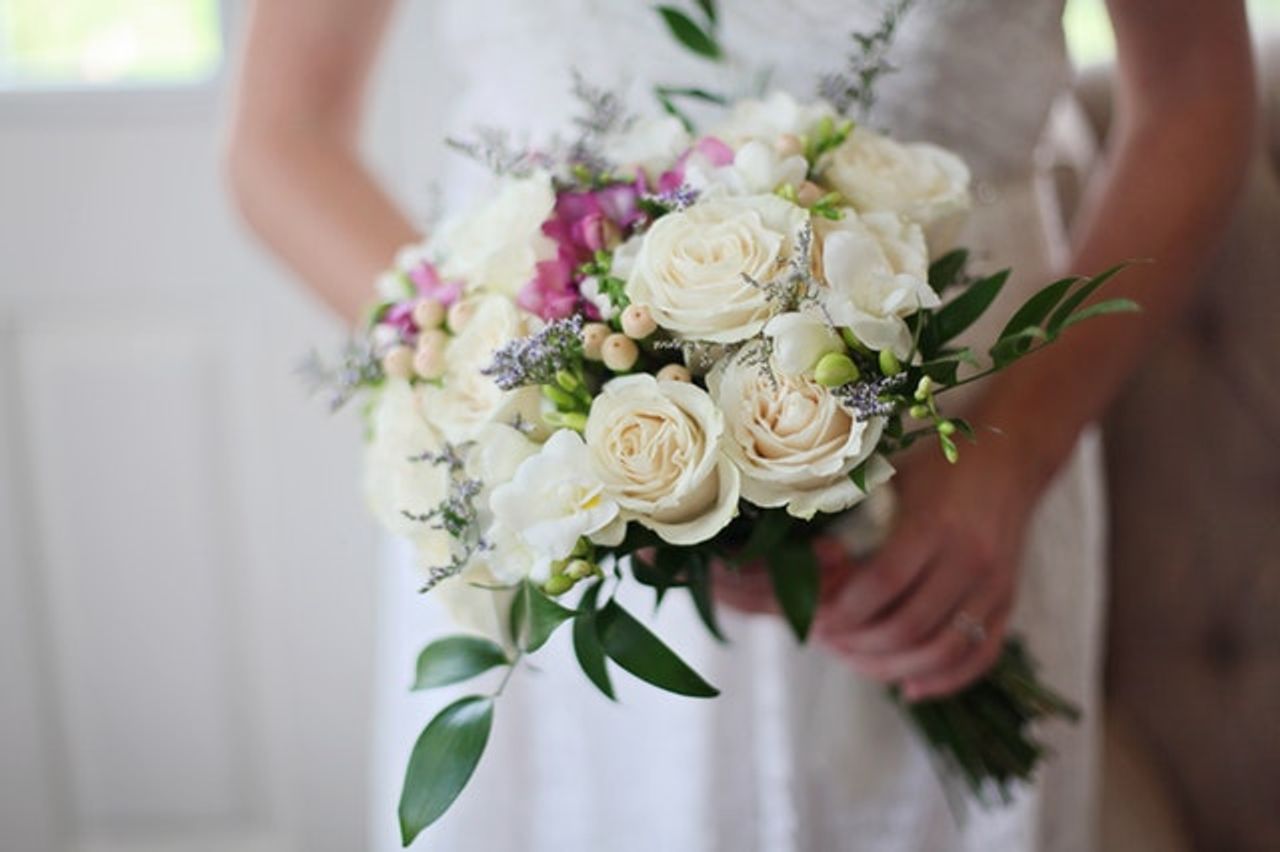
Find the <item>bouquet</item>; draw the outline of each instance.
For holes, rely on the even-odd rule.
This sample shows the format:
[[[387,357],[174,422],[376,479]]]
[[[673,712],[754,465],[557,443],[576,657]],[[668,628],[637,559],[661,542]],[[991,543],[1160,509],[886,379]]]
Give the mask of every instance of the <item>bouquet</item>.
[[[725,102],[721,120],[698,133],[674,99],[724,100],[698,89],[661,89],[662,114],[631,117],[617,97],[577,79],[575,93],[585,107],[575,139],[537,149],[513,149],[494,131],[456,146],[492,166],[501,179],[474,211],[442,223],[424,243],[405,250],[378,284],[380,299],[336,372],[338,404],[361,392],[368,398],[368,500],[383,523],[415,544],[426,574],[423,589],[442,598],[468,632],[433,641],[418,659],[416,689],[456,683],[498,667],[509,674],[567,624],[582,673],[611,699],[615,666],[661,689],[706,699],[718,692],[614,598],[621,583],[687,590],[708,629],[718,637],[711,565],[764,565],[787,623],[803,642],[815,614],[820,580],[812,538],[891,487],[894,454],[927,439],[952,461],[975,428],[944,410],[944,394],[1032,354],[1083,318],[1134,307],[1120,300],[1083,304],[1112,273],[1051,283],[1023,305],[980,353],[956,339],[992,305],[1009,272],[975,278],[966,272],[966,251],[951,244],[969,205],[969,172],[958,156],[928,143],[904,143],[846,118],[852,100],[827,83],[828,98],[805,102],[783,92]],[[901,705],[946,769],[984,801],[1030,776],[1045,753],[1031,727],[1040,719],[1075,716],[1073,706],[1037,680],[1029,656],[1013,638],[986,679],[947,699]],[[426,725],[410,757],[399,812],[405,844],[443,813],[465,786],[486,745],[497,694],[455,700]],[[703,26],[674,9],[663,11],[682,40],[713,39],[714,16]]]

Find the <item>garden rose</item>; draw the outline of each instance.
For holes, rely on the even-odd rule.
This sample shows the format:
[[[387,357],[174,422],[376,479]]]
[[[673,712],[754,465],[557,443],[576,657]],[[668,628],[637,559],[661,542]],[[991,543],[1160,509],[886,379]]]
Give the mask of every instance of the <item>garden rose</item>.
[[[657,323],[679,337],[724,343],[740,341],[757,334],[775,310],[766,293],[743,278],[768,281],[789,258],[797,235],[809,219],[802,208],[771,194],[745,197],[710,199],[660,218],[648,231],[631,266],[626,292],[632,303],[648,307]]]
[[[594,473],[604,485],[604,494],[621,508],[621,517],[639,522],[673,545],[690,545],[708,540],[727,525],[737,512],[740,485],[738,471],[723,453],[724,422],[722,415],[705,391],[689,383],[657,380],[646,373],[612,379],[592,404],[584,435]]]
[[[708,375],[708,386],[725,419],[727,435],[725,449],[742,474],[742,497],[761,507],[785,506],[789,514],[806,520],[818,512],[837,512],[855,505],[867,495],[850,480],[849,473],[873,455],[884,424],[880,417],[860,422],[829,390],[808,377],[777,373],[770,377],[760,365],[738,358],[726,358]],[[887,480],[893,469],[884,459],[871,459],[865,483],[870,491]]]

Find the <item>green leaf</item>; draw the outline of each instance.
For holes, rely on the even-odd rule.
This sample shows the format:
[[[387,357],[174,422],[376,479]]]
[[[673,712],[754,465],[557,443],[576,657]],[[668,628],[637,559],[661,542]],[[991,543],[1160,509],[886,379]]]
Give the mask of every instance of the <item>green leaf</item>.
[[[575,618],[572,631],[574,651],[580,666],[587,677],[609,700],[616,700],[608,670],[606,656],[596,632],[596,605],[602,582],[595,582],[585,591],[579,603],[579,613]]]
[[[867,470],[871,460],[871,456],[853,469],[849,474],[850,479],[857,488],[865,494],[867,493],[866,478]]]
[[[512,634],[516,639],[517,645],[525,651],[531,653],[541,648],[559,625],[575,615],[575,611],[565,608],[549,598],[531,582],[526,580],[521,586],[512,603]]]
[[[1064,330],[1079,322],[1098,316],[1121,313],[1141,312],[1140,306],[1132,300],[1124,298],[1116,298],[1095,303],[1072,314],[1061,324],[1059,331]]]
[[[930,264],[928,271],[928,280],[932,289],[939,294],[959,280],[970,255],[966,249],[960,248],[947,253]]]
[[[1075,283],[1083,279],[1077,276],[1073,276],[1056,281],[1040,289],[1027,300],[1012,316],[998,337],[1000,342],[1017,334],[1023,333],[1025,329],[1039,326]]]
[[[717,60],[722,57],[722,51],[714,38],[682,11],[672,6],[660,6],[656,9],[662,16],[672,35],[687,48],[695,53],[708,59]]]
[[[610,601],[596,615],[597,633],[607,656],[627,671],[650,684],[674,693],[696,697],[714,697],[719,693],[644,626],[614,601]]]
[[[953,417],[949,420],[956,428],[958,432],[966,437],[971,442],[977,443],[977,437],[974,428],[970,422],[963,418],[957,417]]]
[[[712,583],[710,567],[705,556],[696,550],[689,550],[687,558],[687,584],[697,612],[703,623],[716,640],[723,642],[727,641],[719,626],[716,614],[714,598],[712,592]]]
[[[740,564],[745,564],[764,557],[773,550],[782,542],[791,526],[792,519],[784,510],[762,511],[756,522],[746,543],[734,561]]]
[[[996,274],[979,280],[970,285],[957,297],[936,311],[931,321],[924,326],[919,348],[927,360],[932,358],[942,346],[970,327],[991,305],[1007,281],[1010,270],[1004,270]]]
[[[696,87],[681,87],[659,86],[655,90],[665,96],[686,97],[725,107],[729,104],[729,100],[726,96]]]
[[[791,544],[773,552],[766,562],[775,595],[788,622],[799,641],[803,643],[806,639],[815,614],[819,597],[820,575],[818,562],[808,542]]]
[[[1038,326],[1028,326],[1019,332],[1011,334],[1002,338],[991,348],[989,353],[993,361],[993,369],[1002,369],[1030,352],[1032,344],[1037,340],[1046,341],[1050,339],[1048,333]]]
[[[1088,279],[1066,298],[1062,302],[1048,319],[1047,328],[1051,336],[1059,332],[1070,315],[1091,295],[1108,280],[1124,268],[1128,264],[1118,264],[1098,275]]]
[[[506,665],[510,662],[502,648],[490,640],[479,636],[460,635],[443,638],[432,642],[425,647],[418,657],[414,690],[433,688],[466,680],[498,666]]]
[[[428,826],[437,820],[452,804],[471,777],[486,745],[492,727],[493,703],[491,697],[467,696],[451,704],[434,717],[419,736],[411,754],[399,804],[399,820],[403,845],[407,846]]]
[[[697,0],[698,5],[701,9],[709,22],[713,27],[717,22],[718,17],[715,0]]]

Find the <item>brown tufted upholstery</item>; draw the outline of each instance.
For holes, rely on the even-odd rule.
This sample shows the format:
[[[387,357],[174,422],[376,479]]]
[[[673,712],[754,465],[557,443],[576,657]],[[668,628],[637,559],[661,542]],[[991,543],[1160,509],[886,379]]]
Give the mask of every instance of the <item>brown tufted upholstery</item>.
[[[1114,748],[1107,779],[1109,848],[1126,850],[1170,848],[1173,839],[1155,839],[1170,816],[1185,829],[1193,848],[1218,852],[1280,850],[1280,179],[1280,38],[1262,50],[1265,136],[1229,233],[1209,272],[1194,311],[1140,372],[1106,420],[1112,525],[1112,583],[1107,676]],[[1105,136],[1110,108],[1106,70],[1083,74],[1077,93],[1096,139]],[[1143,840],[1121,822],[1151,822]],[[1173,812],[1160,814],[1161,786]],[[1063,194],[1069,214],[1072,194]]]

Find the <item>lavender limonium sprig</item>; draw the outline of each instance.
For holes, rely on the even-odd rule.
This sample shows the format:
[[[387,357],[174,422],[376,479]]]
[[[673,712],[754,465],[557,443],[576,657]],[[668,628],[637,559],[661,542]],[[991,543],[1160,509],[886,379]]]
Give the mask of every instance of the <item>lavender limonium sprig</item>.
[[[482,374],[491,377],[501,390],[509,390],[532,385],[545,385],[555,382],[558,372],[574,368],[582,358],[582,332],[584,321],[582,316],[576,314],[570,317],[553,321],[535,334],[509,341],[496,351],[490,364],[481,370]]]

